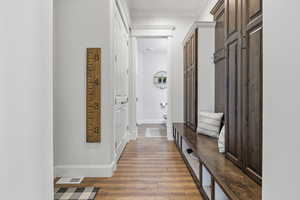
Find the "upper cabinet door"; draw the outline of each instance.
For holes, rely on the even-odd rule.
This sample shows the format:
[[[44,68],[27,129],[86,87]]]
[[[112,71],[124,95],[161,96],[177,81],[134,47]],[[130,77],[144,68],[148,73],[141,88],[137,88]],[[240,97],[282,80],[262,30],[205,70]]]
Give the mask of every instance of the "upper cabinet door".
[[[197,38],[197,31],[195,31],[187,41],[184,47],[184,66],[185,64],[184,73],[184,84],[185,82],[184,91],[184,98],[185,120],[185,124],[189,127],[194,130],[196,130],[197,126],[197,92]]]
[[[214,15],[214,19],[216,23],[215,32],[215,50],[214,54],[215,72],[215,112],[220,112],[225,113],[225,103],[226,81],[225,76],[226,78],[225,57],[225,48],[224,44],[225,40],[225,35],[224,28],[225,16],[224,1],[219,1],[212,10],[210,13]]]
[[[241,0],[225,0],[225,21],[226,21],[225,25],[225,29],[226,39],[227,39],[232,36],[236,37],[235,35],[240,33],[241,29]]]
[[[247,20],[247,23],[249,23],[254,20],[258,17],[262,15],[262,0],[242,0],[244,1],[243,4],[244,8],[245,8],[243,12],[246,16]]]
[[[184,48],[183,54],[184,58],[184,78],[183,76],[184,80],[184,122],[187,122],[187,97],[186,99],[187,95],[187,81],[186,83],[187,77],[186,79],[187,75],[187,46],[185,43]]]

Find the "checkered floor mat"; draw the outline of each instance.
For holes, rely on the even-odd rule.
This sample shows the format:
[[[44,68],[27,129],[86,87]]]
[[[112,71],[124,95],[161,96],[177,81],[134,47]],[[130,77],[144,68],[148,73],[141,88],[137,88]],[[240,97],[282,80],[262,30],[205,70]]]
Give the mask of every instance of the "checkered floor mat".
[[[100,188],[92,187],[74,187],[70,188],[55,188],[55,193],[54,200],[94,200],[96,196],[97,192],[99,192]]]

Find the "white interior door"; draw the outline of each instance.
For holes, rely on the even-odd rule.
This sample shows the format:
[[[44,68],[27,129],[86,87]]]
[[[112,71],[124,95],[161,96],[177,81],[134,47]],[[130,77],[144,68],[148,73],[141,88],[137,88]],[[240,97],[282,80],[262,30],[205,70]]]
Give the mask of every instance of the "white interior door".
[[[128,35],[124,26],[120,15],[118,11],[116,11],[114,17],[114,46],[113,50],[114,58],[114,98],[115,102],[114,111],[114,128],[115,148],[115,152],[118,159],[128,141],[128,89],[129,85],[128,78],[129,53],[128,40]]]

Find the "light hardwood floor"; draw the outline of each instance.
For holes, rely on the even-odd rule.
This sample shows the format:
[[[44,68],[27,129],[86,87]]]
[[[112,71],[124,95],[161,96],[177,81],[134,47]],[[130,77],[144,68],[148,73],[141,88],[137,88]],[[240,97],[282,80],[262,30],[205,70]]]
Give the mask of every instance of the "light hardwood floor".
[[[146,138],[142,137],[144,131],[140,130],[139,136],[138,140],[130,142],[127,146],[118,164],[118,168],[113,177],[111,178],[85,178],[81,186],[96,186],[101,188],[101,191],[97,195],[96,200],[203,200],[177,149],[172,141],[168,141],[164,138]],[[59,185],[54,186],[59,187]]]

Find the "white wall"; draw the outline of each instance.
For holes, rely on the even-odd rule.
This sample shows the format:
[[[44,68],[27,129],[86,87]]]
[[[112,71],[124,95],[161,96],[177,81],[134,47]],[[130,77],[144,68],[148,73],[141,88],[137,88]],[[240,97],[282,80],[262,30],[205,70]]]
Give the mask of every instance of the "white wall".
[[[173,25],[177,28],[173,33],[173,38],[170,39],[171,50],[170,54],[171,58],[170,69],[169,79],[171,86],[169,90],[171,94],[171,104],[172,110],[171,108],[172,119],[173,122],[183,122],[183,57],[182,42],[189,29],[193,22],[193,18],[187,17],[140,17],[132,19],[132,23],[136,25]]]
[[[156,51],[144,51],[144,49],[148,47],[141,45],[139,52],[139,62],[137,78],[137,86],[138,88],[137,93],[139,101],[138,102],[138,114],[137,123],[164,123],[163,112],[165,111],[161,109],[160,102],[168,102],[167,95],[167,89],[160,89],[156,87],[153,83],[153,77],[156,72],[168,70],[168,49]],[[168,39],[140,39],[137,41],[146,40],[150,40],[154,43],[168,43]]]
[[[263,9],[264,15],[264,51],[263,88],[264,92],[263,139],[263,200],[299,199],[299,187],[300,171],[299,148],[300,144],[299,127],[299,119],[300,97],[298,88],[300,84],[299,73],[300,75],[300,62],[299,58],[300,46],[299,47],[300,39],[299,38],[300,32],[298,12],[299,13],[300,2],[296,0],[291,0],[287,2],[281,1],[264,1]]]
[[[42,1],[38,0],[17,1],[15,0],[1,0],[0,5],[0,91],[1,96],[0,101],[0,156],[1,160],[0,171],[0,181],[1,199],[8,199],[15,200],[19,199],[46,200],[53,200],[53,152],[52,129],[52,16],[52,0],[46,0]]]
[[[144,68],[138,66],[143,66],[143,52],[137,50],[137,58],[136,75],[136,99],[137,97],[136,106],[136,113],[137,111],[136,118],[136,122],[140,123],[142,123],[137,121],[140,121],[142,118],[143,120],[143,112],[144,108],[143,104],[144,100],[143,91],[143,84],[144,86],[143,76],[141,76],[145,73],[143,72]]]
[[[213,22],[211,23],[207,22],[199,23],[198,34],[198,112],[203,111],[214,112],[215,106],[215,65],[213,59],[213,55],[215,51],[215,23]]]
[[[54,130],[55,176],[111,176],[113,164],[113,152],[112,148],[113,138],[113,118],[112,114],[113,106],[113,93],[111,56],[112,8],[112,0],[55,0],[55,51],[54,84]],[[86,47],[98,47],[102,48],[102,80],[101,84],[102,92],[102,114],[101,129],[102,139],[101,144],[87,144],[85,136],[86,130],[85,108],[86,106]]]

